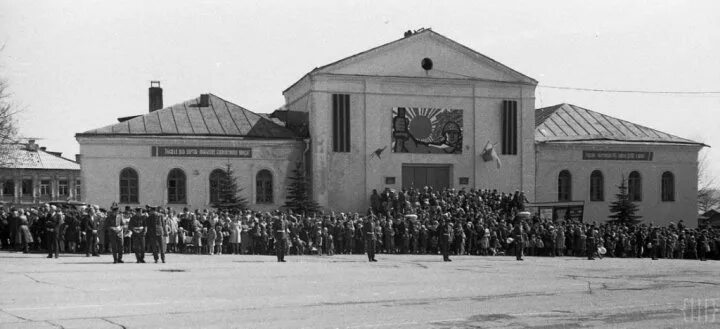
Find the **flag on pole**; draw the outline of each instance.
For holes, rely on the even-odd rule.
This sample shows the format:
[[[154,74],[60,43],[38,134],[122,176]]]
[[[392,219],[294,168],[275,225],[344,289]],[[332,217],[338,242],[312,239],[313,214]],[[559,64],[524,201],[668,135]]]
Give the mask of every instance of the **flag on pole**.
[[[497,167],[497,169],[500,169],[502,164],[500,159],[494,148],[494,145],[489,142],[491,141],[488,141],[488,142],[484,148],[481,155],[484,161],[487,162],[495,160]]]

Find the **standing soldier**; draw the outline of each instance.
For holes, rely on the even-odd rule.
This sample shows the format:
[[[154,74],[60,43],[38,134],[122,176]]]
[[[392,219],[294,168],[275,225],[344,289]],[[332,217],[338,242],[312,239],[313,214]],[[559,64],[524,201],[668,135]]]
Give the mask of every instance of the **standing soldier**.
[[[284,257],[286,248],[287,232],[287,223],[285,219],[279,216],[273,216],[273,227],[275,242],[275,246],[278,262],[285,262]]]
[[[522,220],[519,215],[515,219],[515,226],[512,232],[515,245],[515,259],[520,260],[524,260],[522,259],[523,253],[523,248],[525,245],[524,237],[524,233],[522,225]]]
[[[660,234],[658,230],[658,227],[653,227],[650,235],[651,245],[650,251],[652,259],[653,260],[657,260],[660,244]]]
[[[113,257],[113,263],[124,263],[122,259],[124,248],[123,244],[124,232],[128,223],[119,209],[118,205],[114,203],[111,208],[111,212],[109,213],[105,223],[106,227],[106,231],[108,231],[109,239],[109,244]]]
[[[150,248],[153,254],[155,263],[158,263],[158,254],[159,252],[162,263],[165,263],[165,245],[164,238],[167,234],[163,211],[162,208],[159,213],[157,207],[149,207],[150,214],[147,219],[147,234],[146,236],[147,240],[150,244]],[[211,227],[211,229],[215,229]]]
[[[129,228],[132,232],[131,238],[132,244],[134,250],[137,263],[145,263],[144,259],[145,247],[145,238],[146,226],[144,217],[142,215],[143,210],[136,211],[131,218],[129,224]]]
[[[592,225],[586,234],[587,238],[586,243],[587,241],[586,250],[588,260],[594,260],[595,253],[597,252],[597,245],[596,238],[595,229],[594,225]]]
[[[451,236],[453,231],[448,218],[443,217],[442,222],[438,230],[439,239],[440,247],[443,257],[443,261],[448,262],[452,262],[449,256],[450,242]]]
[[[370,214],[372,215],[367,216],[365,222],[363,226],[363,230],[366,244],[366,250],[369,262],[378,262],[375,258],[375,251],[377,238],[375,235],[375,224],[373,220],[374,215]]]

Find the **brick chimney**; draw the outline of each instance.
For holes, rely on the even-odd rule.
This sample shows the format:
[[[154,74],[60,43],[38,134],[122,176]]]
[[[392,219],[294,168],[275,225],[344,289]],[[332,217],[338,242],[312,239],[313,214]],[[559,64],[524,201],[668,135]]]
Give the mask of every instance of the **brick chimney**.
[[[81,154],[75,154],[75,163],[76,161],[79,165],[81,162]]]
[[[149,113],[163,108],[163,100],[162,89],[160,86],[160,81],[151,81],[151,85],[149,89]]]

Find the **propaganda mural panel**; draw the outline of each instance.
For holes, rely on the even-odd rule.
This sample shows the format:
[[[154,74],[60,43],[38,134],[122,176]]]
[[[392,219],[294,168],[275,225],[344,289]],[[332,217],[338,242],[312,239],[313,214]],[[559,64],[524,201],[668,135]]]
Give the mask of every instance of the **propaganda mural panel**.
[[[459,109],[426,108],[410,107],[394,107],[392,114],[392,152],[397,153],[417,153],[426,154],[430,153],[441,154],[462,154],[463,111]]]

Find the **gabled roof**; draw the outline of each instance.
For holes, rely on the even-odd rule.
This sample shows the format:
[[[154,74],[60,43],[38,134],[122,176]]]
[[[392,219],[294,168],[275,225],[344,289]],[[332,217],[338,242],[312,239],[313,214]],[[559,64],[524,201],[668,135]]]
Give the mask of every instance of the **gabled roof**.
[[[266,115],[255,113],[235,104],[225,100],[213,94],[209,94],[209,106],[201,107],[199,97],[152,112],[134,117],[126,117],[124,121],[78,134],[75,136],[141,136],[145,135],[200,136],[249,137],[255,138],[284,139],[297,137],[294,133]]]
[[[535,114],[536,123],[535,136],[535,142],[601,142],[606,143],[622,142],[645,143],[681,144],[687,144],[707,146],[698,142],[676,136],[650,128],[606,115],[570,104],[564,103],[544,108],[536,109]]]
[[[7,155],[10,160],[10,165],[3,167],[5,168],[22,169],[36,169],[59,170],[80,170],[80,165],[76,162],[37,148],[38,149],[30,148],[23,144],[8,145]]]
[[[537,84],[538,81],[511,68],[466,46],[455,41],[428,28],[417,31],[413,34],[367,50],[344,58],[314,69],[306,74],[297,81],[283,91],[283,93],[290,89],[307,76],[317,73],[324,72],[331,70],[335,67],[339,66],[351,61],[376,53],[383,51],[397,44],[416,41],[415,40],[424,36],[435,38],[446,44],[457,48],[463,52],[471,56],[493,65],[498,69],[506,72],[526,83]]]

